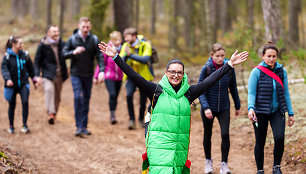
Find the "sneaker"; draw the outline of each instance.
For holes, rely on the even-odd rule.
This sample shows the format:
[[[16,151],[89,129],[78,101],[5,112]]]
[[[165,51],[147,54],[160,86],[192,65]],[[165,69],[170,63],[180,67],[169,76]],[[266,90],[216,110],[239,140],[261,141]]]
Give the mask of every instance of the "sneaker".
[[[55,115],[54,114],[50,114],[48,118],[48,123],[51,124],[55,124]]]
[[[129,125],[128,129],[129,128],[131,130],[135,129],[136,128],[135,124],[135,120],[130,120]]]
[[[281,167],[280,165],[275,165],[277,166],[273,166],[273,169],[272,174],[282,174]]]
[[[144,128],[145,126],[144,121],[143,120],[139,120],[139,123],[140,127]]]
[[[263,170],[259,170],[258,169],[257,174],[264,174],[264,171]]]
[[[213,174],[213,160],[211,159],[206,159],[205,164],[205,174]]]
[[[22,133],[26,133],[25,134],[30,132],[29,128],[27,126],[23,126],[21,130]]]
[[[14,127],[10,126],[9,130],[8,128],[8,133],[13,134],[14,132]]]
[[[82,129],[82,134],[87,135],[91,135],[92,133],[85,128]]]
[[[228,163],[223,161],[222,163],[221,161],[220,174],[231,174],[231,172],[229,168],[228,167]]]
[[[82,137],[82,129],[81,128],[77,128],[75,135],[77,137]]]
[[[111,125],[112,124],[116,124],[117,122],[116,117],[114,111],[111,111],[110,120]]]

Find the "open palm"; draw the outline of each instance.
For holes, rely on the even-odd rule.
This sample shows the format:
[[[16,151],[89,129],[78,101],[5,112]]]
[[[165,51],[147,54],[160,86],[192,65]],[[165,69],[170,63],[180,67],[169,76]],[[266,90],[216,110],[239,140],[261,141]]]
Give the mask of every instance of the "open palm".
[[[99,45],[98,43],[98,46],[101,52],[105,54],[110,57],[115,57],[117,53],[116,49],[112,43],[111,44],[111,41],[109,45],[102,41]]]
[[[249,52],[245,51],[242,52],[238,54],[237,55],[238,51],[237,49],[233,55],[232,54],[231,60],[230,60],[233,65],[237,65],[247,60],[248,54],[248,53]]]

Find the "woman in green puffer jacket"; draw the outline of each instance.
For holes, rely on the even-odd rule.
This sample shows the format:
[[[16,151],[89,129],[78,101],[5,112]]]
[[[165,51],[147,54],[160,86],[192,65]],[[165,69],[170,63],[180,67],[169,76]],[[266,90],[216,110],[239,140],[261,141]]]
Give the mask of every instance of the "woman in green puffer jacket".
[[[134,81],[135,85],[147,95],[151,102],[154,100],[154,95],[157,88],[161,85],[162,92],[159,96],[155,106],[153,106],[151,120],[146,138],[147,155],[149,164],[149,174],[166,174],[181,173],[183,172],[183,168],[188,158],[188,154],[190,139],[190,104],[193,101],[203,93],[212,85],[237,64],[244,62],[248,56],[248,52],[245,51],[237,54],[237,51],[233,54],[231,60],[218,70],[213,73],[201,83],[189,86],[187,76],[184,72],[184,65],[180,60],[174,59],[169,62],[165,71],[165,74],[160,82],[157,84],[146,80],[138,74],[129,66],[121,58],[117,53],[114,46],[102,42],[99,45],[101,52],[113,58],[115,62],[126,75]]]

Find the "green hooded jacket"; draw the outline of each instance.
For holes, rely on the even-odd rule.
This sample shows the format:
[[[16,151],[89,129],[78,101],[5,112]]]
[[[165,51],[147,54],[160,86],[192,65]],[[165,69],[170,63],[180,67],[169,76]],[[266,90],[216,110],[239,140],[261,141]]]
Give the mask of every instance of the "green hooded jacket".
[[[163,91],[160,95],[155,106],[154,110],[153,110],[146,141],[147,151],[150,168],[149,169],[149,174],[171,174],[175,173],[177,174],[181,174],[186,161],[188,156],[189,145],[190,139],[190,105],[188,99],[184,95],[189,88],[189,86],[186,73],[184,75],[181,86],[177,94],[169,82],[165,74],[162,79],[159,83],[162,87]]]

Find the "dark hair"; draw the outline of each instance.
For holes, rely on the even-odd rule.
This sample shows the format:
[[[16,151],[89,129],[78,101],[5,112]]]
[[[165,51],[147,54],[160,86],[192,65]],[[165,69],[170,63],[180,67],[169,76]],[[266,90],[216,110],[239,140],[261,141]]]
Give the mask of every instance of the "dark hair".
[[[272,41],[268,41],[266,45],[264,47],[262,53],[262,55],[265,55],[266,50],[271,49],[275,50],[277,53],[278,56],[278,50],[274,43]]]
[[[225,50],[222,45],[223,44],[217,43],[216,43],[212,45],[211,54],[212,55],[218,51],[222,50],[225,51]]]
[[[55,27],[59,28],[57,25],[53,24],[52,24],[48,26],[47,31],[51,30],[50,29],[50,28]]]
[[[12,48],[12,47],[13,42],[15,44],[19,41],[17,40],[21,38],[22,37],[10,36],[6,44],[6,45],[5,49]]]
[[[169,61],[167,65],[166,70],[168,70],[170,65],[173,64],[179,64],[183,66],[183,72],[184,70],[184,66],[183,62],[177,59],[173,59]]]
[[[126,34],[137,35],[137,29],[133,27],[130,27],[125,29],[123,34],[126,35]]]

